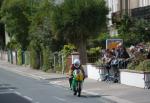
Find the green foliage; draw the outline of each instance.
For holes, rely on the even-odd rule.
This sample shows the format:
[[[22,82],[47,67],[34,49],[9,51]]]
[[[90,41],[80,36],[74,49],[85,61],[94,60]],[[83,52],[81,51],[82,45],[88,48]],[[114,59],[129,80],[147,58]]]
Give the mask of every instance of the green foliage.
[[[0,0],[0,7],[1,7],[3,0]]]
[[[65,58],[69,56],[73,51],[75,48],[75,46],[71,44],[67,44],[69,45],[64,45],[63,49],[61,51],[65,57]]]
[[[130,64],[129,62],[128,69],[132,70],[143,71],[150,71],[150,60],[146,60],[145,54],[137,52],[136,54],[135,52],[135,57],[131,62]]]
[[[44,48],[43,51],[43,65],[42,69],[45,71],[49,71],[47,70],[51,69],[51,67],[52,61],[50,57],[51,55],[50,49],[48,48]]]
[[[150,72],[150,60],[144,60],[143,62],[139,62],[141,63],[137,66],[136,70],[141,71],[143,71]]]
[[[30,66],[35,69],[39,69],[40,68],[40,64],[39,57],[40,49],[37,45],[36,43],[39,43],[36,41],[31,41],[30,44],[29,48],[30,52]]]
[[[130,45],[139,43],[140,42],[146,42],[150,40],[149,30],[146,30],[146,28],[150,28],[150,23],[148,21],[141,19],[140,20],[138,19],[132,18],[126,15],[124,16],[123,17],[120,25],[118,25],[118,31],[120,35],[118,36],[123,39],[126,45]]]
[[[87,51],[88,58],[88,62],[92,63],[96,63],[94,62],[98,61],[99,58],[101,53],[100,50],[101,52],[101,48],[99,47],[95,47],[97,48],[89,48],[91,49]]]
[[[95,63],[97,66],[104,67],[104,61],[103,63],[102,59],[98,59]]]
[[[61,51],[62,55],[63,53],[64,60],[64,64],[66,64],[67,60],[67,58],[70,54],[71,56],[71,53],[75,50],[75,46],[71,44],[67,44],[69,45],[64,45],[63,49]]]
[[[39,64],[37,64],[37,52],[33,49],[31,49],[30,54],[30,66],[35,69],[39,69],[39,67],[40,69]]]
[[[74,44],[77,48],[80,53],[81,57],[81,62],[85,63],[87,55],[86,54],[86,42],[89,38],[94,36],[99,33],[105,24],[106,22],[106,16],[108,12],[108,8],[107,8],[104,0],[64,0],[64,2],[55,6],[53,11],[52,14],[52,21],[51,19],[52,26],[52,30],[55,35],[59,38],[63,38]]]
[[[136,68],[140,63],[140,61],[138,60],[132,60],[132,62],[128,64],[128,69],[133,70],[137,69]]]
[[[25,51],[25,65],[29,65],[30,63],[30,52],[29,51]]]
[[[7,49],[15,50],[21,48],[21,45],[18,43],[16,42],[18,41],[12,40],[9,42],[8,41],[7,47],[6,45]]]
[[[81,39],[79,38],[84,37],[84,39],[88,38],[88,37],[93,35],[97,33],[105,23],[106,19],[106,15],[108,11],[108,9],[106,8],[104,0],[64,0],[64,2],[62,4],[58,5],[55,6],[52,16],[52,25],[54,33],[58,34],[59,35],[63,35],[69,39],[71,41],[77,40],[76,39],[76,38]],[[76,44],[76,41],[75,42]]]
[[[88,42],[87,46],[89,47],[87,48],[91,48],[101,46],[102,48],[106,48],[106,39],[107,39],[111,38],[109,34],[107,33],[100,33],[97,37],[89,39]]]
[[[2,3],[1,12],[0,10],[1,15],[2,19],[1,17],[2,22],[6,25],[6,30],[10,35],[12,37],[20,44],[21,44],[22,48],[25,49],[26,49],[27,46],[29,42],[28,39],[28,28],[30,24],[30,23],[26,15],[27,13],[28,15],[29,8],[27,4],[27,0],[4,0],[3,5]]]
[[[17,50],[17,63],[18,65],[22,65],[22,49],[21,48]]]
[[[89,48],[91,49],[87,51],[88,55],[91,56],[96,56],[100,55],[101,48],[99,47],[95,47],[97,48]]]
[[[56,40],[52,34],[51,29],[51,25],[50,20],[51,16],[51,12],[53,8],[52,2],[48,1],[50,0],[45,0],[40,2],[39,3],[39,7],[35,8],[34,6],[34,11],[35,11],[32,15],[30,29],[29,31],[30,35],[30,40],[36,39],[35,40],[40,42],[40,46],[46,48],[47,46],[52,49],[50,50],[54,52],[55,51],[60,50],[61,47],[62,49],[63,41],[62,39],[58,40]]]

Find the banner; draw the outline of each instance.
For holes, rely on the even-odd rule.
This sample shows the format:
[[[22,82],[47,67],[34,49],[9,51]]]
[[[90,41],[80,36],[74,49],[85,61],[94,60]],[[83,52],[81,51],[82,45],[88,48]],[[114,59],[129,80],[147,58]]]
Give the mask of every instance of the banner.
[[[116,45],[123,44],[123,40],[121,39],[107,39],[106,42],[106,49],[110,49],[115,48],[118,46]]]

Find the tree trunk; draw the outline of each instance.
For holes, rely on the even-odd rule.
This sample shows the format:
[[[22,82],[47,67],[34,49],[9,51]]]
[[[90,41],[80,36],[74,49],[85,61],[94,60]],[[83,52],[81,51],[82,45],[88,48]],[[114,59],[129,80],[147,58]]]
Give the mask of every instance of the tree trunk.
[[[81,65],[82,63],[83,65],[87,63],[87,58],[86,45],[86,41],[81,39],[82,40],[78,41],[78,51],[80,54]]]

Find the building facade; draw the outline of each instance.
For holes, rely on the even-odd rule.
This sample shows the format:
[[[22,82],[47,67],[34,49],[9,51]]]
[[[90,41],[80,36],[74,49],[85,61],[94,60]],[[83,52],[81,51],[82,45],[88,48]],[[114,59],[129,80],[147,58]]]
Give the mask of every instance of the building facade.
[[[139,18],[143,18],[149,20],[150,14],[150,0],[105,0],[108,7],[110,11],[109,10],[108,19],[109,19],[108,23],[108,27],[110,35],[116,35],[118,34],[116,28],[115,29],[116,25],[116,22],[120,20],[122,16],[122,15],[127,14],[130,16]]]

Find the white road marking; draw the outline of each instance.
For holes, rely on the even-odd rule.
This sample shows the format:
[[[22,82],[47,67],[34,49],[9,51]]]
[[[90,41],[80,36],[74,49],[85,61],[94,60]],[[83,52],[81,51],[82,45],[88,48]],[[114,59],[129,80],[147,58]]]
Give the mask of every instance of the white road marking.
[[[15,91],[14,93],[30,101],[34,100],[33,99],[27,96],[21,96],[23,95],[19,92]]]
[[[13,91],[15,89],[10,89],[8,90]]]
[[[89,88],[91,89],[86,89],[86,91],[91,91],[92,90],[97,91],[98,90],[102,90],[104,89],[96,88]]]
[[[48,83],[50,83],[57,84],[63,81],[52,81]]]
[[[47,78],[43,78],[43,77],[32,74],[30,74],[31,76],[36,77],[41,79],[45,79]]]
[[[16,91],[15,90],[15,94],[19,95],[20,97],[21,95],[21,93]]]
[[[55,84],[61,86],[62,85],[62,81],[51,81],[48,83],[52,84]]]
[[[30,101],[34,100],[33,99],[27,96],[23,96],[24,98]]]
[[[60,101],[65,102],[66,102],[66,99],[55,96],[52,97]]]
[[[72,102],[75,103],[84,103],[82,102]]]
[[[84,90],[81,91],[87,94],[96,95],[100,95],[97,93],[91,92]]]

